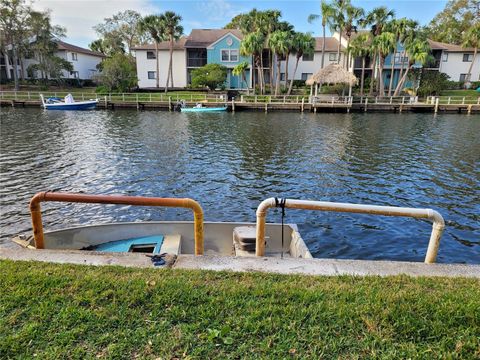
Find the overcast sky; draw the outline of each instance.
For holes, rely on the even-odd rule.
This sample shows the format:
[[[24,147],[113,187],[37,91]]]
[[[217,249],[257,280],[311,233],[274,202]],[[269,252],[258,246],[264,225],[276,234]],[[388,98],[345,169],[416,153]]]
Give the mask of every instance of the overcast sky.
[[[33,0],[33,7],[40,10],[51,9],[53,23],[67,28],[67,36],[64,40],[75,45],[87,47],[89,43],[97,38],[92,27],[117,12],[129,9],[137,11],[143,15],[160,13],[166,10],[174,11],[183,17],[182,24],[187,35],[192,28],[216,28],[223,27],[233,17],[237,14],[248,11],[253,8],[262,9],[281,9],[283,19],[292,23],[297,31],[310,32],[317,36],[321,35],[321,23],[309,24],[306,19],[309,14],[318,13],[320,1],[268,0],[247,1],[235,0],[211,0],[195,1],[187,0],[165,1],[141,0]],[[375,7],[384,5],[395,10],[397,17],[408,17],[416,20],[425,25],[440,11],[444,8],[447,0],[402,0],[370,1],[352,0],[353,5],[362,7],[368,11]]]

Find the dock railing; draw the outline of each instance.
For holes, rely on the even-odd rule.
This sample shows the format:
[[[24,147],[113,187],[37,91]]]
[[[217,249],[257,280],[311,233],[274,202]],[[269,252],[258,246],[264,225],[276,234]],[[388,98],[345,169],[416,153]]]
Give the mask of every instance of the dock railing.
[[[440,241],[445,225],[444,219],[437,211],[430,209],[423,209],[399,207],[356,204],[330,202],[289,199],[268,198],[260,203],[256,212],[257,219],[256,228],[256,256],[265,256],[265,233],[266,217],[268,209],[276,207],[298,209],[314,210],[334,212],[341,212],[402,217],[422,218],[431,220],[433,222],[432,229],[424,262],[427,263],[434,263],[437,255]]]

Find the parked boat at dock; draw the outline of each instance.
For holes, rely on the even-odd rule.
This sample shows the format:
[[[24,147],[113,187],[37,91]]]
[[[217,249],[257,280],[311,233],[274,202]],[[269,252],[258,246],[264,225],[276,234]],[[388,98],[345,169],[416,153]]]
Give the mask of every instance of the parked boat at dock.
[[[43,94],[40,94],[42,105],[45,109],[52,110],[90,110],[95,109],[98,103],[99,99],[92,99],[84,101],[75,101],[72,95],[68,94],[63,100],[61,98],[55,97],[44,98]]]
[[[180,111],[183,112],[214,112],[227,111],[228,108],[226,106],[224,107],[205,107],[201,106],[203,107],[194,107],[190,108],[184,107],[180,108]]]

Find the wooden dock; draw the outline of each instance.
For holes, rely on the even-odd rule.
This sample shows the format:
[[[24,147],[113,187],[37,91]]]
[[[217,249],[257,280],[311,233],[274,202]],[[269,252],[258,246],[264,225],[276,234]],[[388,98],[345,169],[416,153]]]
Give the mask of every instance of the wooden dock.
[[[416,112],[474,114],[480,113],[480,98],[452,97],[429,97],[420,101],[417,97],[344,97],[332,95],[310,96],[292,95],[294,96],[242,95],[238,98],[226,101],[224,96],[204,94],[194,95],[190,94],[171,96],[155,93],[126,93],[99,96],[98,108],[115,110],[127,108],[141,110],[154,110],[173,111],[178,103],[182,101],[189,107],[193,107],[199,102],[208,107],[216,107],[227,106],[230,111],[259,111],[268,112],[275,111],[310,112],[389,112],[393,113]],[[41,107],[39,93],[29,92],[0,92],[0,105],[12,107]],[[93,93],[81,93],[74,96],[79,100],[89,99],[98,97]],[[64,96],[63,93],[49,93],[45,96]]]

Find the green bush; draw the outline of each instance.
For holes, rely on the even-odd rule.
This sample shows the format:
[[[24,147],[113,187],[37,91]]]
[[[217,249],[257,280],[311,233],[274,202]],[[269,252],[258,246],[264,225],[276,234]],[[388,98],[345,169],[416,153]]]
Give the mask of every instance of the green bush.
[[[211,90],[215,90],[216,88],[224,86],[227,76],[227,68],[224,66],[219,64],[215,64],[211,63],[213,64],[208,64],[200,68],[192,70],[192,87],[207,87]]]
[[[449,85],[449,77],[447,74],[441,73],[437,71],[432,71],[424,70],[421,76],[420,85],[417,91],[418,95],[423,97],[425,96],[440,95],[441,91],[446,90]]]

